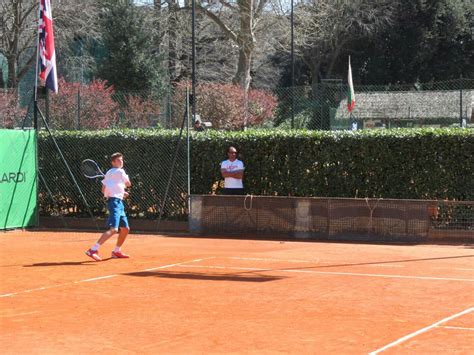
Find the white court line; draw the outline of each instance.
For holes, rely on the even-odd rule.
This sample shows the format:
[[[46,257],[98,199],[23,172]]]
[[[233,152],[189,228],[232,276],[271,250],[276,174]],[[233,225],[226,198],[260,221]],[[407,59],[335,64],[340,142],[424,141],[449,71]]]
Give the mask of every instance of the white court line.
[[[227,257],[227,259],[237,260],[252,261],[267,261],[274,262],[272,261],[279,262],[302,263],[322,263],[329,264],[333,262],[323,262],[319,259],[311,260],[298,260],[270,258],[262,258],[242,257]]]
[[[0,295],[0,298],[10,297],[15,296],[21,294],[44,290],[77,284],[85,282],[91,282],[96,281],[113,278],[123,274],[112,274],[98,277],[74,281],[66,283],[48,286],[38,287],[40,288],[29,289],[11,293],[3,294]],[[190,260],[178,263],[170,264],[148,269],[136,271],[137,272],[144,272],[153,270],[170,268],[181,265],[186,264],[198,262],[205,260],[212,259],[213,257],[203,258]]]
[[[0,297],[1,298],[9,297],[24,293],[29,293],[31,292],[45,290],[59,287],[66,286],[71,284],[78,283],[78,281],[74,281],[76,282],[60,284],[48,286],[38,287],[40,288],[29,289],[17,292],[4,294],[1,294]]]
[[[111,278],[119,276],[118,274],[112,274],[114,275],[110,275],[99,277],[87,279],[81,280],[76,282],[88,282],[97,281],[99,280]]]
[[[290,259],[267,258],[245,257],[227,257],[227,259],[235,260],[254,261],[282,262],[295,263],[308,263],[327,264],[331,265],[337,262],[322,261],[319,259],[312,260]],[[362,265],[358,265],[354,264],[354,265],[349,264],[345,265],[340,265],[341,267],[352,266],[380,267],[403,268],[407,267],[405,265],[387,264],[386,265],[384,261],[380,261],[380,263],[374,262],[370,264]],[[461,268],[439,267],[435,267],[432,269],[447,270],[453,270],[474,271],[474,268]],[[415,259],[411,261],[416,261]],[[396,260],[392,262],[397,262]]]
[[[381,348],[369,353],[369,355],[375,355],[380,353],[390,348],[408,340],[416,336],[426,332],[429,330],[434,328],[441,324],[469,313],[474,311],[474,306],[465,310],[443,319],[426,327],[414,332],[407,335],[394,341],[394,342],[388,344]]]
[[[5,318],[18,317],[28,315],[34,314],[41,313],[40,311],[30,311],[32,312],[27,312],[19,313],[8,315],[0,315],[0,318]]]
[[[320,259],[312,260],[298,260],[286,259],[264,258],[257,258],[235,257],[227,257],[227,259],[237,260],[252,261],[261,261],[278,262],[301,263],[306,263],[329,264],[336,264],[336,262],[322,261]],[[385,264],[382,260],[381,264],[377,264],[375,261],[374,264],[358,265],[353,265],[349,264],[343,265],[333,265],[336,266],[344,267],[351,266],[356,266],[379,267],[387,267],[400,268],[404,268],[404,265]]]
[[[151,268],[143,270],[141,271],[151,271],[161,269],[169,268],[182,265],[184,264],[200,262],[206,260],[212,259],[215,257],[206,257],[208,258],[195,259],[190,261],[178,263],[162,266]]]
[[[448,326],[437,326],[437,328],[449,329],[460,330],[465,330],[474,331],[474,328],[464,327]]]
[[[192,268],[224,269],[231,270],[258,271],[284,272],[293,273],[306,273],[310,274],[331,275],[340,275],[353,276],[372,277],[385,278],[406,279],[429,280],[454,281],[469,282],[474,282],[474,279],[445,278],[443,277],[415,276],[400,275],[380,274],[353,273],[349,272],[338,272],[320,271],[308,270],[294,269],[296,270],[288,269],[267,269],[259,268],[239,267],[217,266],[195,265],[181,265],[181,267]]]

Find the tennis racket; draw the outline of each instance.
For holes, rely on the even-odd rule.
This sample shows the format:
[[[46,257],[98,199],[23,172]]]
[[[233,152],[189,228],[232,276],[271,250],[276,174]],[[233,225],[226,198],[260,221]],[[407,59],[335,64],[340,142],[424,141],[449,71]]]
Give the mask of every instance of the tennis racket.
[[[105,177],[105,175],[100,168],[96,162],[90,159],[84,159],[86,160],[82,161],[81,168],[83,175],[87,178],[92,179],[101,178]]]

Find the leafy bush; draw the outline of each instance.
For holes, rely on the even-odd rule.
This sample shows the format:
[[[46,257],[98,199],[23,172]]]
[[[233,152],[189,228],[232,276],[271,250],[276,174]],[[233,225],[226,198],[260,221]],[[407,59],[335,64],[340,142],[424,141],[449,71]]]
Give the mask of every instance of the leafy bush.
[[[244,185],[247,193],[259,195],[381,198],[474,200],[474,131],[458,129],[399,129],[393,130],[350,131],[334,132],[266,130],[251,130],[244,132],[229,132],[209,131],[202,133],[193,133],[191,137],[191,173],[192,193],[207,194],[216,189],[220,181],[219,162],[226,158],[226,149],[231,144],[237,147],[246,166]],[[80,178],[79,163],[86,158],[96,159],[104,168],[108,165],[106,157],[114,151],[120,151],[125,154],[126,166],[134,184],[129,204],[129,214],[136,218],[156,218],[166,185],[178,137],[178,131],[160,130],[120,130],[122,131],[57,132],[56,136],[59,144],[72,167],[96,214],[104,213],[99,183]],[[85,209],[49,139],[43,132],[39,141],[40,168],[64,214],[85,215]],[[170,191],[170,199],[164,212],[166,218],[182,218],[186,216],[186,148],[183,141]],[[41,183],[40,212],[47,215],[56,213],[57,209],[47,195]]]
[[[19,101],[18,92],[14,90],[4,89],[6,90],[0,90],[0,127],[7,128],[12,128],[17,127],[26,114],[26,108],[21,108]]]
[[[80,171],[81,161],[87,158],[94,159],[105,172],[110,167],[109,158],[111,154],[117,151],[124,153],[125,167],[132,181],[131,193],[127,203],[129,216],[133,218],[158,218],[178,140],[178,130],[150,130],[114,130],[92,131],[56,131],[55,137],[75,176],[94,214],[98,216],[105,215],[105,207],[101,191],[100,180],[90,180],[84,177]],[[87,216],[87,210],[52,142],[46,132],[39,132],[39,167],[53,195],[52,199],[43,183],[40,183],[40,191],[39,202],[41,215],[52,215],[63,214],[71,216]],[[187,165],[186,160],[186,144],[181,143],[175,173],[164,210],[164,218],[173,219],[183,218],[186,214]]]
[[[120,126],[135,128],[145,128],[154,126],[158,120],[160,115],[160,105],[158,101],[152,97],[145,97],[138,95],[128,95],[125,99],[125,106],[123,110],[124,119],[121,122]]]
[[[241,129],[246,125],[249,127],[259,125],[271,118],[277,105],[276,97],[269,93],[263,90],[249,90],[248,95],[248,109],[246,114],[244,91],[238,86],[230,84],[209,83],[205,82],[197,85],[196,89],[197,93],[197,105],[196,112],[200,115],[203,120],[212,122],[214,129]],[[186,86],[190,87],[190,84],[186,82],[177,83],[173,100],[176,108],[174,118],[175,123],[181,122],[184,107]]]
[[[79,127],[83,129],[102,129],[107,128],[113,125],[117,122],[119,105],[113,100],[114,91],[114,87],[107,87],[107,81],[96,80],[87,85],[79,83],[70,83],[61,78],[59,82],[60,89],[58,94],[50,95],[50,125],[57,129],[76,129]]]
[[[246,166],[245,181],[246,192],[259,195],[342,197],[372,197],[418,199],[441,199],[474,200],[474,134],[473,130],[449,129],[411,129],[407,130],[377,130],[350,132],[292,131],[273,130],[269,131],[219,132],[214,131],[195,135],[192,140],[191,174],[193,193],[209,193],[216,182],[221,180],[219,172],[219,162],[225,158],[226,148],[231,144],[237,147]]]

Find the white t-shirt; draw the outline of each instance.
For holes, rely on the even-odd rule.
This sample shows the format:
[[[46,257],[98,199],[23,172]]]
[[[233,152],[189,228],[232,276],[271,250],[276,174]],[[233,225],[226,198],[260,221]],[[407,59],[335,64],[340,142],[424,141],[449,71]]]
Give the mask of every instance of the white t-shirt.
[[[104,195],[107,199],[112,197],[122,199],[124,198],[125,188],[125,184],[130,181],[128,176],[123,169],[119,168],[113,168],[108,170],[102,182],[105,187]]]
[[[244,171],[244,166],[243,162],[239,160],[234,160],[232,163],[230,160],[226,160],[222,162],[221,163],[221,170],[225,170],[228,172],[233,172]],[[225,185],[224,183],[225,188],[243,188],[243,183],[242,179],[238,179],[230,177],[226,177],[228,178],[225,178]]]

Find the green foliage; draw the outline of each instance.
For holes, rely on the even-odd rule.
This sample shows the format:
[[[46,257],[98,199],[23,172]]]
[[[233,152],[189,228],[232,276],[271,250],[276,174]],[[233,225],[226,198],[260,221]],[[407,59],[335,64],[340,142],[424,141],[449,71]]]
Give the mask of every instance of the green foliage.
[[[474,200],[474,134],[473,130],[449,129],[396,129],[386,130],[326,132],[316,131],[249,130],[244,132],[209,131],[191,134],[191,176],[192,192],[196,194],[209,194],[221,180],[218,163],[226,158],[226,150],[229,145],[236,145],[246,166],[244,185],[247,193],[259,195],[341,197],[376,197],[389,198]],[[108,166],[107,157],[117,150],[125,154],[125,168],[131,177],[133,185],[128,206],[129,216],[137,218],[156,218],[164,193],[178,138],[178,131],[162,130],[121,130],[117,131],[81,131],[57,132],[55,136],[96,215],[105,214],[99,181],[86,180],[80,173],[80,162],[87,157],[96,160],[105,170]],[[86,211],[48,136],[41,132],[39,143],[40,169],[64,215],[85,215]],[[172,180],[169,202],[164,211],[164,218],[184,218],[186,214],[186,148],[183,140],[177,161],[176,173]],[[43,215],[53,215],[59,212],[47,194],[41,182],[40,210]]]
[[[162,87],[163,75],[160,64],[160,58],[154,44],[155,39],[147,24],[143,9],[134,5],[133,1],[127,0],[102,0],[103,10],[101,20],[101,25],[106,56],[100,61],[98,68],[98,74],[100,78],[106,80],[118,90],[144,90],[159,91]]]
[[[356,31],[351,31],[342,39],[345,44],[336,57],[310,54],[314,60],[321,60],[320,72],[316,78],[305,61],[297,58],[295,68],[295,85],[304,85],[325,78],[347,78],[348,57],[350,54],[355,84],[387,84],[410,83],[457,79],[461,75],[468,78],[474,76],[474,0],[400,0],[391,2],[396,6],[395,13],[390,16],[389,24],[374,34],[361,34]],[[289,57],[282,59],[286,55],[279,52],[272,59],[275,64],[283,66],[283,71],[279,86],[291,86],[291,62]],[[371,0],[369,4],[373,11],[367,11],[366,14],[374,12],[381,2]],[[357,1],[339,2],[349,7],[357,5]],[[330,22],[335,24],[342,19],[342,14]],[[332,39],[335,35],[334,31],[328,31],[327,35]],[[296,35],[301,37],[299,26],[296,24]],[[321,51],[325,47],[315,46],[313,50]],[[320,1],[313,4],[325,3]],[[319,35],[324,34],[318,30]],[[348,12],[353,16],[353,12]]]
[[[354,51],[364,53],[363,57],[353,56],[353,68],[359,68],[359,75],[362,81],[368,83],[409,83],[458,78],[461,74],[465,77],[470,77],[474,72],[474,39],[472,33],[474,10],[474,2],[467,0],[401,0],[397,13],[393,21],[393,25],[383,32],[376,41],[367,41],[363,39],[355,44]],[[342,73],[348,70],[346,60],[339,63],[338,70]]]
[[[259,195],[351,197],[370,197],[424,199],[447,199],[474,200],[474,182],[472,178],[474,170],[474,135],[472,131],[456,129],[412,129],[408,130],[377,130],[352,132],[284,131],[211,132],[194,135],[192,142],[192,185],[194,193],[209,193],[211,186],[221,179],[219,173],[219,162],[225,158],[226,148],[231,144],[237,147],[246,166],[245,185],[247,193]]]
[[[55,131],[55,137],[95,215],[104,216],[106,211],[101,191],[101,181],[85,179],[80,170],[81,162],[85,159],[94,159],[105,173],[110,167],[109,156],[116,151],[124,153],[125,168],[131,179],[132,185],[130,196],[127,200],[128,213],[131,218],[157,218],[163,198],[179,136],[178,130],[126,130],[80,131]],[[51,215],[63,214],[71,216],[87,216],[87,210],[52,142],[46,132],[41,132],[39,140],[39,167],[53,195],[56,204],[51,199],[43,183],[40,183],[40,214]],[[162,215],[168,219],[179,219],[186,215],[185,197],[187,180],[186,148],[185,143],[181,141],[174,178],[171,183],[170,193]]]

